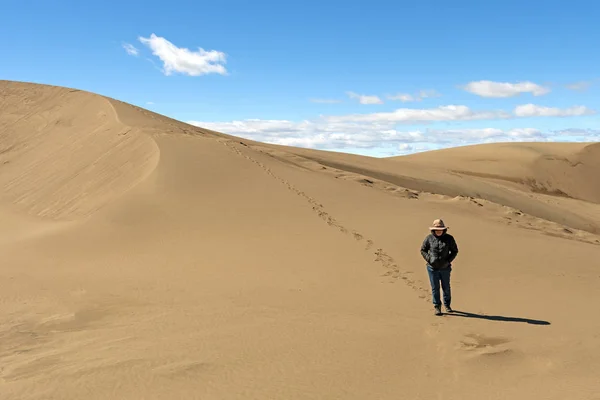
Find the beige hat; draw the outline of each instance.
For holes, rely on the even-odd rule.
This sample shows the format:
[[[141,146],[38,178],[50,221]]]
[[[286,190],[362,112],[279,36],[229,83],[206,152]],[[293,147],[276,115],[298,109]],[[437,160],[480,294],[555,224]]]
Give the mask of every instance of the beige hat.
[[[433,230],[446,230],[450,227],[447,227],[442,219],[436,219],[435,221],[434,219],[432,226],[428,229]]]

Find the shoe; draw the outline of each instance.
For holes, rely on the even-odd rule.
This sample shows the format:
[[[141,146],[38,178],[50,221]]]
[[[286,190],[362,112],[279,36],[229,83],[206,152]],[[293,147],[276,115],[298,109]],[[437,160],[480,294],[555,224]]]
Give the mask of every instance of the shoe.
[[[445,306],[445,308],[446,312],[451,313],[453,312],[453,309],[448,305],[449,306]]]
[[[433,307],[435,308],[435,315],[439,316],[442,315],[441,306],[437,306]]]

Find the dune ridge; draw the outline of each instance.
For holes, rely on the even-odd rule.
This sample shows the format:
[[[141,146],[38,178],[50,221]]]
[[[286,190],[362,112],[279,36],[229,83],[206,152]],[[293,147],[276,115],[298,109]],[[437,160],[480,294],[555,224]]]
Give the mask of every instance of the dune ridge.
[[[595,145],[512,144],[492,172],[482,162],[498,151],[492,145],[440,151],[393,159],[382,159],[264,144],[192,126],[107,97],[52,86],[2,81],[0,127],[1,165],[0,246],[3,256],[0,278],[0,399],[263,399],[367,398],[524,399],[593,399],[600,389],[595,371],[600,367],[600,323],[594,318],[598,293],[600,239],[593,227],[600,222],[594,188]],[[427,276],[418,250],[432,220],[443,216],[461,249],[452,273],[455,315],[433,316]],[[567,193],[570,197],[538,193],[517,180],[533,177]],[[578,163],[565,179],[563,161],[554,161],[547,179],[534,152]]]
[[[582,231],[582,235],[592,238],[600,232],[600,207],[596,197],[600,186],[593,177],[599,167],[600,148],[597,144],[529,143],[513,144],[491,144],[471,146],[382,159],[303,149],[280,149],[281,154],[291,153],[334,169],[358,175],[381,182],[381,186],[392,185],[419,193],[439,195],[451,198],[461,198],[478,203],[489,203],[509,209],[504,211],[539,219],[570,229]],[[501,152],[506,146],[513,151],[513,157],[506,153],[504,163],[495,162],[489,155]],[[566,152],[573,161],[556,161]],[[569,164],[576,163],[576,172]],[[541,154],[536,158],[530,154]],[[257,147],[268,148],[258,144]]]
[[[0,200],[14,204],[22,211],[49,218],[65,219],[85,217],[128,190],[151,172],[158,162],[159,151],[153,140],[138,129],[121,123],[111,103],[99,96],[72,89],[35,85],[29,85],[0,81],[0,106],[2,113],[0,120],[0,163],[2,170],[0,181],[2,192]]]

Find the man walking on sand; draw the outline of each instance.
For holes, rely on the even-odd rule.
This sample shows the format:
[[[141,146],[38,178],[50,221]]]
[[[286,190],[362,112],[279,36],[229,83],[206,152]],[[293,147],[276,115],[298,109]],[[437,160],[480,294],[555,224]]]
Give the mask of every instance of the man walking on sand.
[[[451,298],[450,277],[452,269],[452,262],[456,257],[458,253],[458,247],[453,236],[447,233],[448,228],[442,219],[436,219],[430,228],[430,233],[424,240],[421,247],[421,254],[427,263],[427,269],[431,285],[433,302],[436,315],[441,315],[440,284],[443,291],[443,300],[445,308],[447,312],[452,312],[451,303]]]

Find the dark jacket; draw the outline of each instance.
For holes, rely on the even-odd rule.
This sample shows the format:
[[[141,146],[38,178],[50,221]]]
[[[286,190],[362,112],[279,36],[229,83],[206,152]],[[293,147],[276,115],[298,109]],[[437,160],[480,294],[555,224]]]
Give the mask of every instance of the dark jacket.
[[[421,247],[421,254],[429,266],[436,270],[451,267],[451,263],[456,257],[458,253],[458,247],[453,236],[445,232],[439,237],[432,233],[427,236],[424,240]]]

